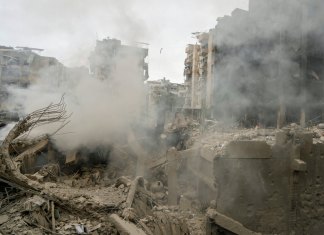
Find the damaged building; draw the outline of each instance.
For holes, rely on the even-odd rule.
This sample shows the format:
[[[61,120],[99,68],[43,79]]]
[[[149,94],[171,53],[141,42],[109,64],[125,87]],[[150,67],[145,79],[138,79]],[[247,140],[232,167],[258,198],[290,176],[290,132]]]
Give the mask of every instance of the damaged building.
[[[203,113],[210,117],[221,118],[231,118],[245,126],[265,125],[270,126],[282,126],[286,123],[296,122],[305,124],[309,122],[320,122],[322,118],[321,104],[323,99],[322,92],[323,84],[321,80],[322,72],[321,64],[322,58],[322,33],[318,23],[322,4],[317,1],[307,2],[290,1],[282,2],[250,1],[250,9],[247,11],[239,9],[234,10],[231,15],[219,18],[216,26],[207,33],[202,33],[197,35],[198,44],[186,47],[187,57],[185,64],[186,83],[190,84],[189,107]],[[300,17],[295,19],[296,14]]]
[[[64,66],[54,58],[41,56],[34,52],[35,51],[41,52],[43,50],[36,48],[20,47],[14,48],[12,47],[0,46],[0,85],[1,89],[0,98],[0,109],[2,113],[2,116],[6,116],[6,112],[10,116],[7,109],[4,105],[5,99],[6,101],[8,95],[6,87],[11,86],[26,87],[30,84],[34,82],[38,79],[44,76],[48,73],[47,76],[54,76],[58,78],[58,81],[62,80],[64,72]]]
[[[147,165],[142,161],[147,161],[149,152],[145,147],[145,142],[152,141],[146,138],[140,139],[133,133],[128,133],[128,138],[117,144],[92,147],[84,146],[72,151],[65,152],[58,149],[51,135],[43,135],[35,138],[28,135],[34,127],[46,124],[63,123],[60,128],[64,127],[70,116],[67,112],[63,97],[59,103],[55,103],[31,113],[17,122],[5,137],[1,146],[0,163],[0,233],[27,234],[137,234],[189,234],[189,229],[185,219],[188,215],[179,216],[177,207],[171,210],[161,205],[166,205],[166,190],[161,181],[153,180],[149,182],[139,175],[139,168]],[[167,85],[169,92],[179,93],[178,88],[172,84]]]
[[[149,79],[148,69],[148,65],[145,60],[148,55],[148,49],[143,47],[127,45],[122,44],[120,40],[107,38],[102,40],[97,40],[95,49],[91,54],[89,58],[90,64],[90,72],[98,79],[103,80],[107,79],[111,79],[115,76],[116,66],[118,65],[117,61],[121,59],[125,61],[130,63],[134,63],[138,65],[138,70],[134,75],[135,77],[139,76],[143,78],[143,81]]]
[[[207,226],[207,234],[321,234],[324,222],[321,212],[322,208],[321,163],[322,130],[323,114],[323,83],[322,79],[323,57],[323,33],[319,22],[323,4],[319,1],[251,1],[249,11],[235,9],[231,15],[219,18],[216,27],[208,32],[197,34],[197,44],[188,46],[186,50],[185,71],[186,81],[190,86],[188,107],[198,113],[197,119],[213,118],[243,127],[256,129],[234,129],[221,127],[217,122],[211,125],[213,130],[207,129],[201,148],[186,154],[193,159],[188,168],[198,182],[197,192],[201,200],[212,201],[208,214],[211,223]],[[257,129],[266,127],[271,129]]]
[[[34,81],[46,75],[44,72],[53,73],[53,76],[57,77],[62,79],[64,71],[64,66],[56,59],[52,57],[41,56],[33,51],[39,52],[43,51],[42,49],[25,47],[15,47],[17,48],[1,46],[0,49],[1,66],[0,75],[1,84],[4,85],[12,84],[20,86],[25,87]]]
[[[0,46],[0,64],[1,62],[0,71],[0,122],[5,123],[19,119],[18,111],[21,107],[9,107],[7,101],[9,97],[8,88],[11,87],[26,88],[33,84],[37,83],[40,80],[51,79],[53,86],[58,86],[70,79],[88,75],[88,71],[85,67],[69,68],[65,66],[54,57],[43,56],[39,54],[43,49],[24,47],[12,47]]]
[[[187,87],[183,84],[172,83],[168,80],[164,78],[165,79],[151,81],[147,81],[146,85],[147,87],[147,109],[148,125],[151,127],[155,127],[159,123],[158,119],[160,118],[164,119],[163,124],[168,123],[173,120],[175,113],[182,110],[185,102],[185,98],[187,93]]]
[[[68,151],[59,148],[53,137],[57,132],[31,138],[28,134],[36,127],[59,123],[59,130],[64,128],[71,118],[63,99],[31,113],[20,119],[4,137],[0,150],[0,234],[59,234],[202,235],[265,235],[276,234],[285,235],[322,234],[324,226],[324,173],[323,169],[324,149],[323,90],[323,30],[320,26],[324,4],[317,0],[307,1],[279,1],[251,0],[249,10],[235,9],[231,15],[219,18],[216,26],[208,32],[195,34],[198,43],[186,46],[185,84],[174,84],[167,80],[148,81],[147,48],[124,45],[119,40],[111,39],[98,40],[94,50],[89,57],[91,82],[108,83],[106,93],[115,92],[117,81],[139,78],[141,88],[145,86],[146,109],[139,121],[132,119],[126,132],[114,139],[102,126],[90,137],[90,129],[85,130],[92,140],[97,136],[110,142],[98,141],[88,145],[83,143],[76,148]],[[25,72],[30,64],[25,64],[24,59],[39,56],[29,51],[3,48],[3,50],[23,54],[22,60],[7,54],[1,57],[1,78],[13,76],[24,81],[34,77]],[[143,107],[131,107],[127,104],[116,109],[127,110],[119,116],[109,109],[105,121],[120,129],[124,127],[114,119],[128,118]],[[118,76],[120,63],[125,64],[131,76]],[[79,125],[92,127],[91,122],[99,122],[92,112],[90,119]],[[103,103],[99,114],[103,113],[107,103],[119,101],[106,99]],[[75,141],[79,135],[70,135],[65,142]],[[126,90],[127,97],[133,91]]]

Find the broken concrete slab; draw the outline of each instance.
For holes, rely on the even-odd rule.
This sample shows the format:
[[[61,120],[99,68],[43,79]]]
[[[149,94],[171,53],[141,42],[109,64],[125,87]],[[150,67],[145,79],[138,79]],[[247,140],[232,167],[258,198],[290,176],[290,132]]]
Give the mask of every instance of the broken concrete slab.
[[[24,204],[24,210],[27,211],[33,211],[38,208],[45,204],[46,202],[47,204],[47,201],[41,197],[40,197],[36,195],[34,195],[34,196],[28,199]]]
[[[65,163],[66,164],[74,162],[77,160],[77,152],[75,151],[71,151],[66,154]]]
[[[126,201],[126,205],[129,209],[130,208],[132,207],[133,200],[134,201],[135,194],[137,190],[137,189],[139,186],[143,188],[145,187],[144,185],[144,181],[143,177],[139,176],[137,177],[136,177],[134,181],[131,184]]]
[[[215,222],[218,225],[233,233],[243,235],[261,235],[261,234],[250,230],[245,227],[240,223],[218,212],[214,209],[208,209],[207,214],[208,218],[209,218]]]
[[[124,220],[116,214],[113,214],[109,216],[109,217],[111,221],[116,227],[119,233],[127,235],[146,235],[146,233],[141,229],[137,227],[136,226],[135,224],[128,222]]]
[[[9,216],[7,215],[0,215],[0,225],[4,224],[5,223],[9,220]]]

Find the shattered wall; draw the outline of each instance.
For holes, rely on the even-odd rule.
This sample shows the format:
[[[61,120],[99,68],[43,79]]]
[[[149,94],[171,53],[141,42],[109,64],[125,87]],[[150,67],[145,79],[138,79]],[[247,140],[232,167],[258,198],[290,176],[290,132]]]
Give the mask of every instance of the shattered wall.
[[[289,234],[293,232],[295,234],[320,234],[324,225],[322,205],[323,201],[322,193],[323,195],[322,179],[324,175],[321,164],[323,152],[323,148],[322,144],[312,144],[312,134],[300,132],[296,132],[292,137],[287,137],[285,133],[281,133],[281,137],[277,137],[277,144],[271,147],[271,156],[266,158],[265,151],[260,149],[251,151],[251,145],[257,144],[251,142],[241,143],[239,144],[246,149],[235,155],[232,149],[226,155],[216,157],[214,161],[215,185],[217,192],[214,199],[217,205],[215,210],[239,222],[244,226],[252,231],[264,234]],[[261,154],[259,158],[255,155],[258,151]]]
[[[170,122],[173,119],[175,112],[183,108],[185,102],[185,98],[187,90],[185,85],[182,84],[172,83],[164,78],[164,79],[153,81],[146,81],[147,93],[147,114],[146,114],[149,127],[154,128],[156,127],[159,121],[158,120],[162,115],[166,119],[166,123]]]
[[[11,47],[4,47],[0,48],[1,68],[0,78],[3,85],[8,84],[17,84],[20,86],[26,86],[43,76],[43,71],[47,69],[47,73],[52,73],[49,75],[58,79],[62,79],[64,72],[64,66],[58,61],[54,58],[41,56],[32,51],[33,48],[21,49],[15,49]]]
[[[11,103],[10,90],[11,87],[15,87],[24,89],[40,81],[41,79],[50,78],[53,84],[58,85],[64,81],[68,77],[76,72],[68,69],[56,59],[51,57],[41,56],[33,51],[42,51],[42,49],[23,47],[15,47],[17,48],[0,46],[0,86],[1,84],[0,93],[0,120],[4,123],[15,121],[19,118],[19,109],[22,109],[19,105]]]
[[[236,159],[225,157],[216,158],[214,164],[215,182],[218,193],[215,198],[217,205],[216,210],[241,223],[249,229],[256,232],[275,234],[288,234],[289,198],[289,183],[290,171],[289,166],[290,162],[290,158],[285,149],[281,149],[270,159]]]
[[[116,141],[121,144],[127,141],[127,135],[129,131],[135,129],[143,131],[145,122],[142,115],[145,110],[145,98],[144,81],[148,77],[146,60],[148,49],[132,46],[123,45],[117,40],[100,40],[90,57],[90,69],[93,76],[99,79],[91,79],[88,69],[83,67],[75,68],[68,68],[57,62],[62,68],[62,72],[58,73],[59,66],[46,66],[46,62],[50,63],[51,59],[35,59],[35,68],[46,67],[41,69],[37,77],[27,87],[15,86],[8,86],[8,98],[5,103],[9,110],[13,110],[16,106],[20,116],[24,116],[34,110],[47,106],[53,102],[60,100],[63,95],[71,116],[69,123],[61,134],[57,134],[54,138],[54,142],[62,151],[71,150],[84,146],[95,149],[98,145],[107,144]],[[34,136],[55,133],[59,126],[51,125],[44,128],[37,128],[30,134]],[[44,58],[36,55],[35,58]],[[31,69],[31,66],[26,66]]]
[[[207,77],[206,81],[201,80],[204,87],[201,91],[200,101],[206,100],[207,108],[210,116],[220,119],[236,121],[245,126],[254,126],[258,125],[269,126],[283,125],[288,122],[301,122],[305,125],[309,121],[320,121],[323,117],[321,106],[324,99],[322,92],[323,86],[323,71],[322,66],[324,57],[323,48],[322,11],[324,4],[317,0],[308,1],[300,0],[283,1],[251,1],[249,11],[235,9],[232,14],[217,19],[217,26],[209,31],[208,56]],[[198,40],[198,46],[203,47],[207,43],[203,40]],[[204,67],[203,61],[199,66]],[[193,93],[190,98],[195,98]],[[205,73],[201,71],[201,76]]]
[[[301,159],[307,163],[307,171],[299,173],[296,177],[298,178],[298,182],[296,185],[296,195],[297,199],[296,210],[296,231],[299,231],[295,234],[303,234],[307,233],[314,234],[319,234],[323,231],[324,225],[324,210],[322,209],[324,201],[323,178],[324,177],[323,170],[323,166],[324,144],[316,144],[309,146],[307,150],[301,151]]]
[[[148,73],[148,64],[144,61],[148,54],[148,49],[136,46],[123,45],[120,40],[107,38],[101,41],[97,40],[95,49],[94,50],[89,57],[91,74],[92,72],[96,78],[101,80],[110,79],[114,76],[116,69],[119,60],[121,60],[125,57],[133,57],[134,59],[133,63],[137,63],[138,69],[137,74],[134,74],[135,77],[141,76],[143,80],[147,80],[149,76]]]
[[[187,56],[185,60],[185,68],[184,72],[185,78],[185,83],[188,87],[189,88],[185,105],[185,108],[194,109],[200,109],[201,107],[200,89],[199,84],[199,61],[200,45],[188,45],[186,49],[186,52]]]

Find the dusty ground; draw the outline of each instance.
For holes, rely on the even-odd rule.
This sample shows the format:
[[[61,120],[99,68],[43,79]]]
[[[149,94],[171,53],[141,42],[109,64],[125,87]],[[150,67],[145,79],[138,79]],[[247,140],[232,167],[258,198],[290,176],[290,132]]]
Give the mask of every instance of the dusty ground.
[[[197,212],[187,211],[182,211],[177,207],[168,207],[157,203],[151,192],[147,191],[143,193],[138,192],[135,196],[134,207],[135,209],[130,212],[136,215],[129,216],[125,216],[126,202],[131,185],[119,184],[105,185],[104,180],[98,180],[94,182],[84,177],[77,180],[72,177],[63,176],[55,181],[57,182],[43,182],[44,189],[38,196],[32,193],[21,191],[5,184],[7,192],[3,193],[0,208],[0,234],[117,234],[118,228],[109,220],[109,215],[116,214],[133,222],[141,229],[143,222],[155,234],[203,234],[204,228],[204,217],[203,213],[197,214]],[[54,208],[55,230],[52,229],[52,222],[51,201],[46,198],[53,196],[61,203],[55,202]],[[72,211],[70,205],[74,205]],[[89,174],[90,179],[93,174]],[[144,215],[140,214],[145,211]]]

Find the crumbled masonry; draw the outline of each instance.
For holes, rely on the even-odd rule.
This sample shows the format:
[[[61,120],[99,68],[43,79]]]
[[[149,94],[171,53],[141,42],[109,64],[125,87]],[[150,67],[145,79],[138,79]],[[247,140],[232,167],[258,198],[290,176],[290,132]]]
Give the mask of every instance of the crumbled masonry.
[[[186,127],[190,137],[184,150],[170,149],[164,154],[155,156],[154,159],[146,160],[144,177],[136,177],[136,161],[131,152],[125,148],[127,165],[109,161],[109,153],[105,162],[92,165],[81,163],[85,153],[77,152],[73,158],[56,153],[49,136],[33,140],[10,140],[15,152],[10,151],[12,161],[5,158],[6,141],[2,144],[1,165],[1,202],[0,233],[5,234],[11,233],[20,234],[177,234],[205,234],[214,231],[225,231],[229,234],[284,234],[288,225],[298,229],[302,225],[304,230],[310,227],[309,221],[316,221],[321,212],[310,212],[320,198],[312,197],[321,193],[320,168],[311,161],[320,161],[324,142],[323,124],[306,130],[295,124],[288,125],[281,130],[271,129],[245,129],[234,127],[224,129],[222,123],[210,122],[202,135],[199,124],[191,123]],[[291,221],[291,213],[285,214],[285,208],[292,199],[301,207],[293,210],[301,210],[301,214]],[[249,210],[254,210],[260,220],[256,221],[251,217],[245,217]],[[26,120],[22,120],[13,130],[24,131]],[[35,163],[41,157],[45,162],[42,167],[35,168]],[[298,189],[289,174],[298,175]],[[305,175],[309,167],[313,168],[314,175]],[[251,182],[267,183],[261,188]],[[267,201],[266,206],[258,198]],[[177,195],[174,202],[171,195]],[[272,220],[277,223],[263,223]],[[297,189],[299,193],[290,194]],[[234,173],[241,168],[240,174]],[[274,207],[280,203],[282,207]],[[285,194],[275,194],[280,191]],[[95,159],[100,156],[92,155]],[[251,194],[259,196],[253,198]],[[312,183],[314,179],[315,189]],[[239,145],[240,151],[236,150]]]
[[[0,235],[13,234],[38,235],[44,234],[180,235],[323,235],[324,225],[324,41],[323,19],[324,5],[322,0],[296,1],[291,0],[283,1],[250,0],[249,10],[235,9],[230,16],[218,18],[216,27],[207,32],[193,33],[198,42],[187,46],[184,72],[185,84],[175,84],[166,79],[148,81],[148,44],[124,45],[120,40],[108,38],[97,41],[94,51],[89,55],[89,68],[68,68],[54,58],[39,55],[39,48],[0,46]],[[26,114],[23,105],[13,102],[13,90],[28,91],[48,79],[54,90],[65,86],[67,93],[62,95],[57,103],[53,102]],[[76,117],[87,117],[74,123],[74,132],[63,133],[74,117],[67,104],[67,95],[81,112]],[[80,92],[82,103],[71,87],[76,87],[81,78],[86,80],[86,92]],[[103,87],[102,92],[112,99],[98,99],[95,93]],[[99,107],[99,113],[86,109],[82,104]],[[95,99],[95,104],[87,104],[90,97]],[[65,135],[62,142],[58,142],[58,135]],[[126,80],[129,87],[125,88],[122,79]],[[37,93],[37,102],[44,98]],[[133,89],[141,93],[135,97]],[[120,99],[124,105],[118,105]],[[96,86],[89,88],[96,81]]]

